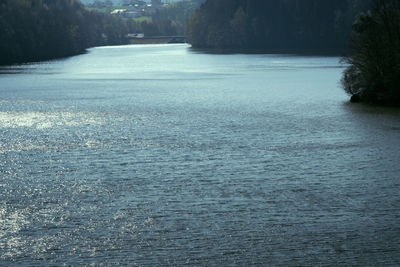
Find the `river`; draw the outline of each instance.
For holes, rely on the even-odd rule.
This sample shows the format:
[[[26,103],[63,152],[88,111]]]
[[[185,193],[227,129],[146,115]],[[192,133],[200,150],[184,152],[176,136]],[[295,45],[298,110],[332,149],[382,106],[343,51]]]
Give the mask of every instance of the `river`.
[[[0,265],[119,265],[274,266],[380,266],[400,264],[400,110],[348,103],[348,97],[339,86],[344,67],[337,57],[286,55],[235,54],[208,54],[193,50],[187,45],[134,45],[90,49],[88,53],[65,59],[0,68]]]

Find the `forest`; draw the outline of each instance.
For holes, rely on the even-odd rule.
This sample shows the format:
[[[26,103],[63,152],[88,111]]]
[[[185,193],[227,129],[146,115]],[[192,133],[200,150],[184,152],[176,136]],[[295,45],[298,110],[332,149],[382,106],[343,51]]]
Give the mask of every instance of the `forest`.
[[[169,4],[166,8],[158,9],[151,17],[151,22],[143,21],[140,25],[141,31],[147,36],[160,36],[185,35],[187,30],[186,26],[188,20],[196,9],[200,7],[204,0],[186,0],[175,3]]]
[[[310,0],[207,0],[194,14],[188,23],[188,38],[193,47],[202,48],[228,48],[241,49],[245,48],[275,51],[302,51],[300,50],[343,52],[348,48],[348,42],[351,31],[351,26],[358,13],[368,10],[370,4],[370,0],[340,0],[332,1]]]
[[[78,0],[1,0],[0,5],[0,65],[44,60],[69,56],[85,52],[86,48],[95,46],[121,44],[126,42],[125,35],[130,31],[128,23],[122,19],[103,14],[86,9]]]

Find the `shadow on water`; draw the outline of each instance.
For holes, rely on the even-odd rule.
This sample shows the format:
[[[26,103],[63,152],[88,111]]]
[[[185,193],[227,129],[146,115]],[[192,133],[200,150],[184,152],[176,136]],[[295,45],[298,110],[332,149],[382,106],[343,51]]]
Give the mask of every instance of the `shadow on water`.
[[[54,71],[54,63],[61,62],[62,62],[68,59],[69,58],[63,58],[61,59],[55,59],[47,61],[37,62],[33,62],[20,64],[16,64],[7,66],[0,66],[0,75],[5,75],[26,74],[34,74],[47,75],[60,74],[62,73],[58,71]]]
[[[384,145],[397,145],[398,143],[395,136],[392,139],[385,135],[396,132],[400,131],[400,108],[393,107],[377,106],[370,105],[366,104],[345,102],[343,105],[347,118],[351,123],[353,125],[359,129],[359,134],[365,136],[375,136],[375,138],[384,139],[391,143],[387,143]]]
[[[193,53],[206,54],[219,55],[219,54],[223,55],[236,54],[252,54],[259,55],[266,54],[286,56],[322,56],[333,57],[344,56],[347,52],[339,50],[321,49],[316,50],[314,49],[275,49],[261,48],[257,49],[251,48],[243,48],[239,49],[231,48],[197,48],[190,46],[189,51]]]
[[[387,116],[391,116],[396,117],[400,119],[400,107],[380,106],[362,103],[352,103],[348,101],[343,104],[345,108],[355,114],[365,115],[370,114],[370,115]]]

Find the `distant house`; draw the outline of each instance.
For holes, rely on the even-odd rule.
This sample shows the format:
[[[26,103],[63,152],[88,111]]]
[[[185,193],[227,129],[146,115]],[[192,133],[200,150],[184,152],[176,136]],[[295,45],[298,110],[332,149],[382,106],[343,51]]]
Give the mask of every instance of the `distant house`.
[[[115,15],[122,15],[127,12],[127,9],[117,9],[113,10],[110,14]]]
[[[143,16],[150,16],[156,12],[156,10],[162,8],[163,4],[161,0],[152,0],[151,3],[147,3],[143,1],[137,0],[126,0],[126,2],[129,2],[129,6],[125,9],[117,9],[113,10],[110,14],[127,18],[137,18]]]

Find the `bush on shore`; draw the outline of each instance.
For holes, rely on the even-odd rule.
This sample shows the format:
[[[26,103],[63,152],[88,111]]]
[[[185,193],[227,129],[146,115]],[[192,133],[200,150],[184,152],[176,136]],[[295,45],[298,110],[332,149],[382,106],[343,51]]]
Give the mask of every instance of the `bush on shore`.
[[[345,71],[342,80],[342,84],[346,92],[351,95],[354,102],[364,102],[396,106],[400,106],[400,0],[375,0],[373,4],[373,8],[367,13],[360,16],[353,26],[352,41],[352,52],[343,60],[350,65]]]

